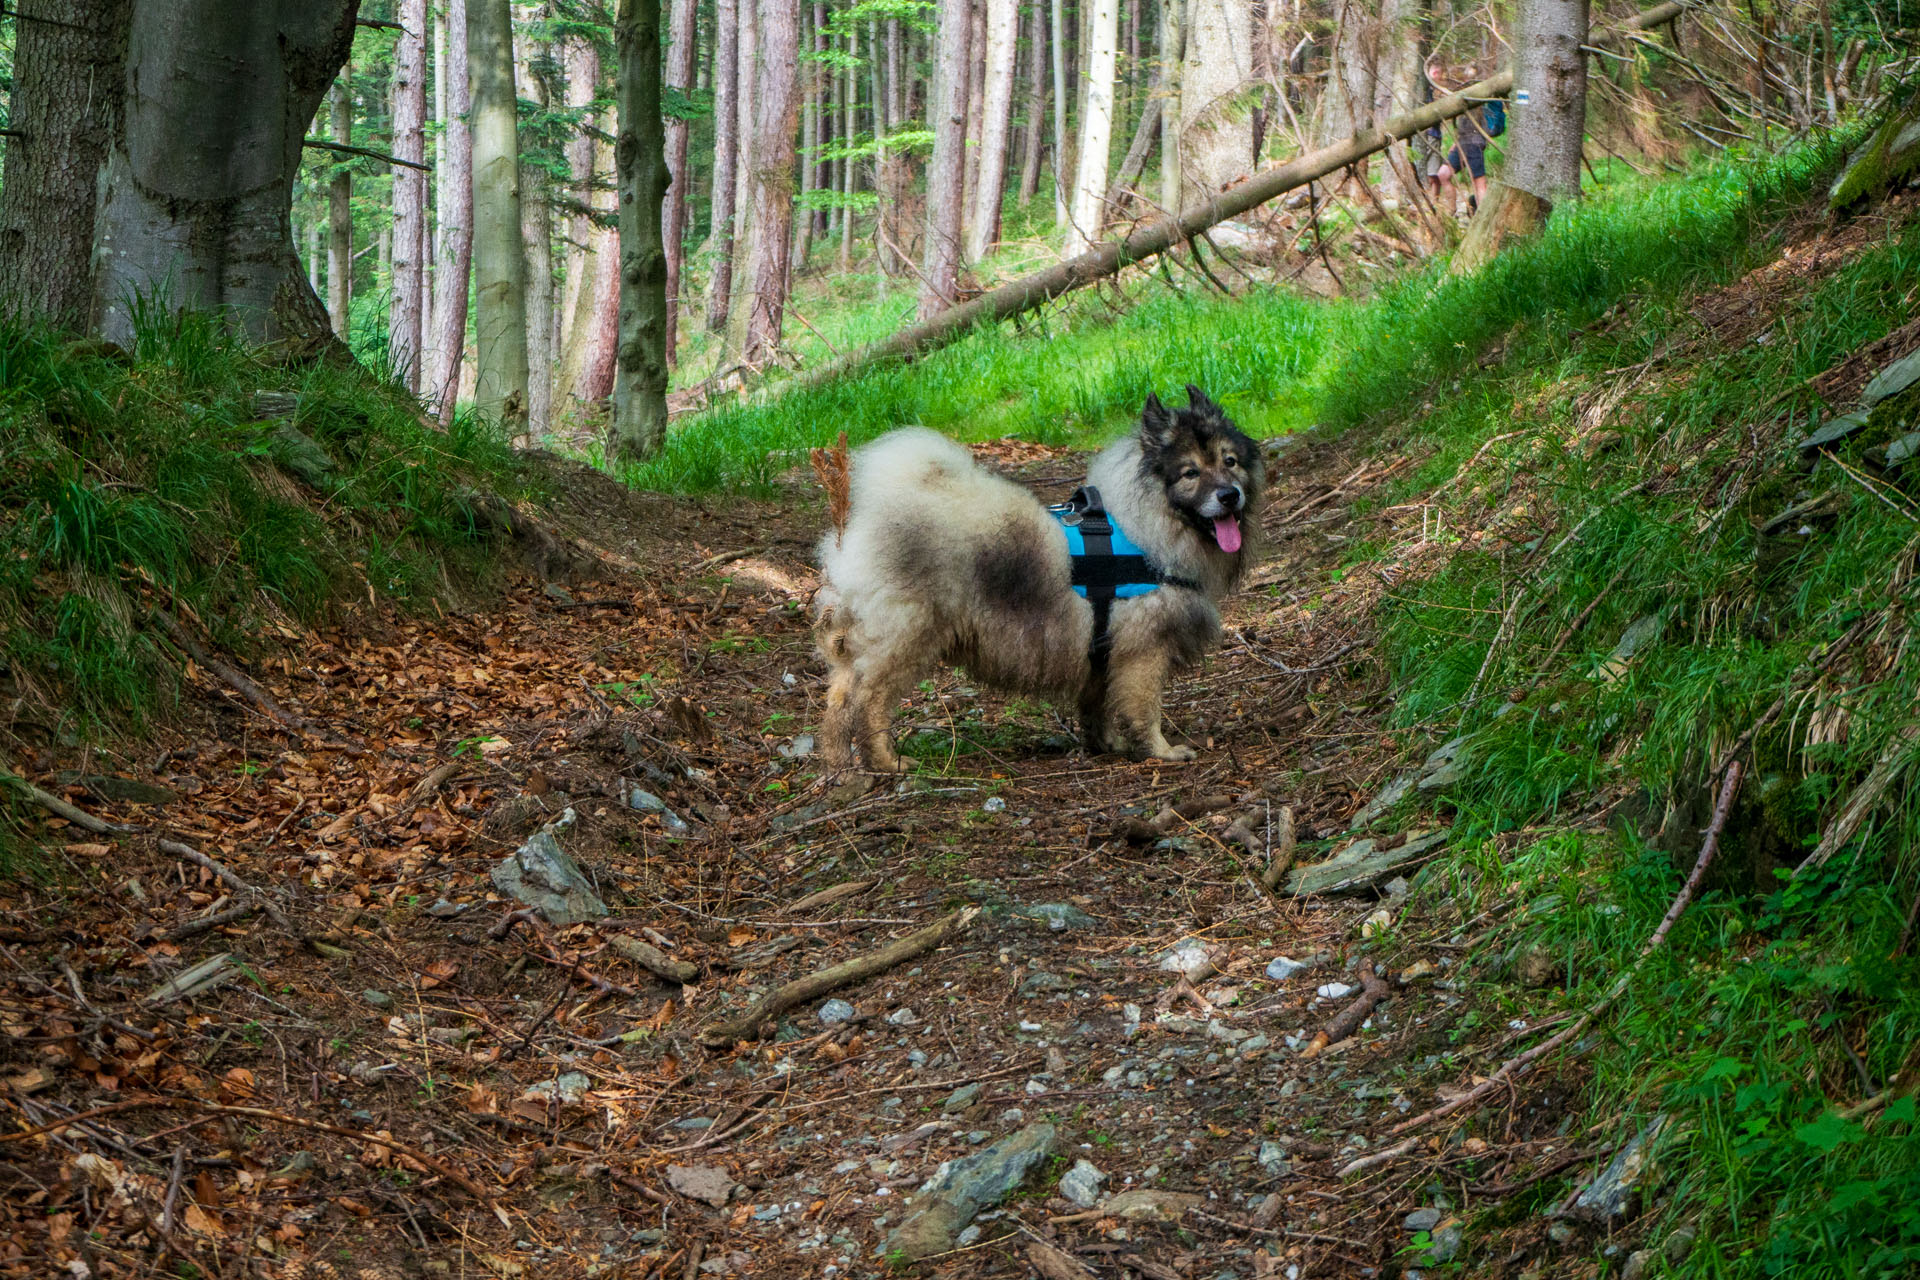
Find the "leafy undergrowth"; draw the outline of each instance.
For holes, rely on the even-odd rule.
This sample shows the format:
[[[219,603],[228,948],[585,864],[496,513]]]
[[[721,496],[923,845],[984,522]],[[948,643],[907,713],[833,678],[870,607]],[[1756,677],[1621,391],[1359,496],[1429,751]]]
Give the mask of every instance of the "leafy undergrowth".
[[[1428,891],[1467,912],[1513,913],[1472,943],[1495,969],[1528,955],[1561,1009],[1580,1010],[1633,970],[1625,996],[1579,1048],[1594,1069],[1585,1121],[1620,1141],[1665,1116],[1643,1214],[1622,1235],[1652,1249],[1652,1275],[1905,1276],[1920,1264],[1920,1181],[1913,1088],[1920,1061],[1920,962],[1914,958],[1913,907],[1920,874],[1920,790],[1911,786],[1920,668],[1911,658],[1920,484],[1877,452],[1917,426],[1911,396],[1887,402],[1857,434],[1816,452],[1798,442],[1855,401],[1868,375],[1920,342],[1920,225],[1911,193],[1831,226],[1819,206],[1761,221],[1731,261],[1751,270],[1718,290],[1650,296],[1618,309],[1586,302],[1549,324],[1517,319],[1494,368],[1429,341],[1394,359],[1411,386],[1458,378],[1411,429],[1432,451],[1381,498],[1418,537],[1378,557],[1395,584],[1382,604],[1382,652],[1396,693],[1395,722],[1421,740],[1466,733],[1463,776],[1448,795],[1457,854],[1434,868]],[[1659,952],[1633,966],[1697,857],[1724,769],[1737,757],[1746,769],[1702,893]],[[1356,379],[1336,401],[1348,417],[1386,416],[1390,397]],[[1670,1265],[1658,1245],[1683,1228],[1699,1242]],[[1832,172],[1817,153],[1787,186],[1804,189]],[[1528,267],[1518,263],[1509,315],[1522,310]]]
[[[156,609],[244,653],[290,638],[356,600],[386,599],[423,605],[483,571],[478,550],[494,531],[474,513],[474,487],[510,482],[508,451],[459,418],[450,433],[429,426],[406,400],[361,370],[320,363],[284,366],[227,339],[214,316],[145,311],[131,351],[15,327],[0,328],[0,671],[8,695],[52,739],[143,730],[176,699],[183,657],[151,620]]]

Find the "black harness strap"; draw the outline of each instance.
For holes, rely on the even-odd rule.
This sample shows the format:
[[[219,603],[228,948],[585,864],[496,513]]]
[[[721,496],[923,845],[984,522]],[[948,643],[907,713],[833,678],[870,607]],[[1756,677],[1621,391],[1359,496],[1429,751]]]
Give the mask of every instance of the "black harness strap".
[[[1085,553],[1071,557],[1071,585],[1084,588],[1093,612],[1093,630],[1089,648],[1089,662],[1095,678],[1105,677],[1112,646],[1110,623],[1112,605],[1120,587],[1148,583],[1199,589],[1200,583],[1161,573],[1144,554],[1115,554],[1112,549],[1113,526],[1096,487],[1088,484],[1075,492],[1069,502],[1070,520],[1081,533]]]

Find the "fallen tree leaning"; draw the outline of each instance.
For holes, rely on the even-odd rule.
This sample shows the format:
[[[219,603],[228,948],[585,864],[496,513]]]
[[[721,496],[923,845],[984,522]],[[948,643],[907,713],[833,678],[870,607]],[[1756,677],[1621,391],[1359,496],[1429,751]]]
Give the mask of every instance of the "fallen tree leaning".
[[[1356,163],[1426,129],[1465,113],[1477,101],[1503,96],[1513,87],[1513,73],[1507,70],[1332,145],[1309,152],[1220,193],[1176,219],[1162,217],[1141,226],[1122,239],[1104,241],[1074,258],[1005,284],[795,379],[792,387],[818,387],[877,362],[926,354],[960,339],[976,325],[1008,319],[1188,241],[1221,222]],[[1688,0],[1668,0],[1620,24],[1620,31],[1647,30],[1674,21],[1689,7]]]

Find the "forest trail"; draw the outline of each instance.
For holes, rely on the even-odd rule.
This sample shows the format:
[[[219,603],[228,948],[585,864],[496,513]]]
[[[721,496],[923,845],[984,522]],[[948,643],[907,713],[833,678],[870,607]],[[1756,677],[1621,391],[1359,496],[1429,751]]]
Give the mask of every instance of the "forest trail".
[[[1116,1275],[1334,1275],[1389,1262],[1411,1239],[1398,1216],[1427,1203],[1435,1166],[1348,1186],[1336,1175],[1410,1108],[1396,1065],[1429,1052],[1425,1015],[1460,998],[1397,985],[1360,1038],[1309,1062],[1298,1048],[1362,990],[1346,951],[1366,915],[1394,901],[1270,897],[1253,882],[1263,860],[1226,836],[1229,817],[1245,813],[1263,844],[1282,805],[1296,813],[1305,861],[1349,823],[1395,754],[1378,726],[1379,678],[1363,628],[1394,569],[1341,580],[1345,549],[1396,526],[1394,562],[1423,555],[1422,511],[1390,508],[1356,524],[1348,506],[1410,461],[1391,449],[1363,455],[1352,437],[1276,441],[1268,562],[1228,608],[1228,644],[1169,696],[1171,728],[1203,751],[1184,767],[1082,756],[1053,712],[937,679],[898,722],[921,766],[903,782],[819,784],[803,751],[822,693],[804,613],[821,502],[797,467],[774,500],[673,500],[634,494],[596,474],[552,459],[552,526],[599,567],[564,584],[527,577],[494,606],[301,638],[253,674],[312,727],[289,733],[200,670],[183,716],[142,761],[94,756],[79,771],[130,782],[39,775],[87,810],[143,828],[106,875],[102,837],[73,830],[57,894],[15,886],[3,923],[9,942],[63,940],[62,971],[38,971],[9,948],[5,989],[16,1096],[46,1124],[112,1098],[160,1098],[10,1150],[42,1183],[73,1176],[75,1153],[95,1152],[88,1175],[130,1188],[94,1222],[96,1275],[140,1273],[114,1236],[170,1203],[167,1251],[214,1274],[319,1275],[695,1275],[801,1276],[871,1275],[908,1199],[937,1167],[1044,1119],[1058,1129],[1053,1163],[929,1268],[942,1275],[1025,1275],[1040,1241]],[[852,1019],[823,1026],[818,999],[788,1012],[775,1041],[710,1052],[699,1035],[757,991],[878,948],[968,903],[983,911],[938,951],[838,991]],[[489,871],[569,806],[579,816],[559,837],[613,910],[599,925],[517,924]],[[1060,1172],[1085,1157],[1106,1185],[1198,1194],[1177,1226],[1086,1213],[1056,1188]],[[1009,440],[979,452],[1053,500],[1076,484],[1083,457]],[[24,1264],[77,1229],[72,1212],[42,1216],[17,1192],[7,1202]],[[158,982],[226,953],[225,982],[179,1001],[142,1001]],[[1208,796],[1222,809],[1132,844],[1115,827]],[[679,987],[624,958],[638,936],[699,971]],[[1551,1117],[1514,1119],[1508,1165],[1552,1150]],[[1215,973],[1190,987],[1156,960],[1197,939]],[[178,1145],[189,1193],[148,1176]],[[623,805],[635,786],[657,795],[671,815]],[[1266,975],[1282,955],[1313,966],[1283,982]],[[183,858],[182,844],[218,860],[234,883]]]

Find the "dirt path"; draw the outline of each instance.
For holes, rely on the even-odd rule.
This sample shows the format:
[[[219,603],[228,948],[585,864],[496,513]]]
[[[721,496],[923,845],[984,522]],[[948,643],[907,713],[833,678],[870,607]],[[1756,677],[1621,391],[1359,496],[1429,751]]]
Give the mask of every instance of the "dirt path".
[[[948,1276],[1028,1275],[1032,1243],[1046,1240],[1098,1276],[1347,1276],[1394,1263],[1436,1168],[1345,1186],[1336,1175],[1409,1108],[1404,1064],[1421,1062],[1455,997],[1395,988],[1364,1034],[1311,1061],[1297,1050],[1351,998],[1315,995],[1328,982],[1358,988],[1351,947],[1376,900],[1275,900],[1252,882],[1261,862],[1225,834],[1231,814],[1250,814],[1263,843],[1281,806],[1293,807],[1308,860],[1374,790],[1395,751],[1380,730],[1367,623],[1379,578],[1340,579],[1351,502],[1400,467],[1310,440],[1289,447],[1266,519],[1274,558],[1230,609],[1228,647],[1172,694],[1169,731],[1204,748],[1186,767],[1082,757],[1056,713],[937,679],[899,720],[920,768],[903,783],[821,785],[804,750],[822,696],[803,612],[819,506],[805,483],[773,502],[638,499],[588,472],[556,471],[554,523],[602,562],[600,578],[514,587],[495,607],[322,634],[255,669],[276,697],[337,736],[288,734],[201,672],[183,723],[136,758],[47,751],[21,768],[58,790],[63,768],[168,787],[172,803],[136,804],[111,782],[63,779],[75,804],[144,829],[118,854],[99,835],[69,830],[56,889],[17,889],[0,922],[12,1124],[23,1129],[96,1107],[149,1102],[0,1148],[14,1254],[0,1274],[144,1275],[190,1263],[210,1275],[864,1276],[930,1173],[1038,1120],[1056,1126],[1058,1150],[1042,1173],[923,1271]],[[826,1025],[817,999],[785,1014],[772,1041],[709,1051],[699,1032],[778,983],[883,945],[964,905],[981,913],[945,947],[841,991],[851,1019]],[[614,911],[599,927],[500,926],[511,907],[488,879],[493,864],[570,807],[578,818],[561,839]],[[1106,1184],[1197,1194],[1177,1225],[1086,1214],[1057,1191],[1060,1173],[1084,1158]],[[1071,489],[1080,459],[1012,444],[982,452],[1052,497]],[[288,924],[255,913],[198,933],[191,922],[258,903],[158,840],[199,848],[273,900]],[[224,986],[157,1007],[139,999],[163,979],[224,951],[238,962]],[[1147,844],[1116,837],[1116,823],[1212,795],[1232,802]],[[620,951],[638,937],[699,971],[685,987],[655,977]],[[1200,941],[1215,972],[1188,988],[1156,959],[1187,938]],[[718,1207],[679,1193],[673,1165],[716,1171]],[[1281,982],[1266,973],[1282,955],[1315,966]],[[670,814],[628,808],[634,786],[660,797]],[[1532,1153],[1523,1122],[1506,1165]]]

